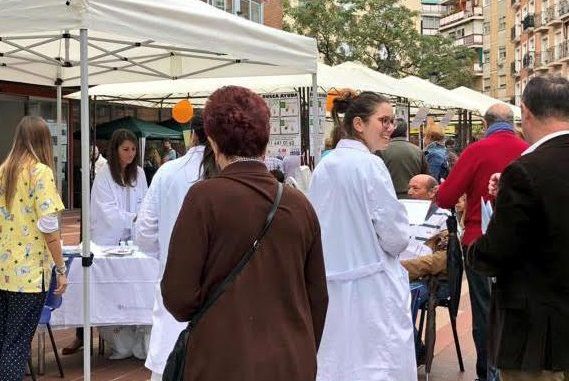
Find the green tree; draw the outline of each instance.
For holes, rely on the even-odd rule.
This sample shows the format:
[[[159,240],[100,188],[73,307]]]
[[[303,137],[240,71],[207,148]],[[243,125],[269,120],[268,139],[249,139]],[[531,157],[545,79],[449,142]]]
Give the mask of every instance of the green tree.
[[[473,67],[474,53],[468,48],[455,46],[452,40],[439,36],[423,36],[417,31],[415,20],[418,14],[401,5],[398,0],[304,0],[295,8],[286,0],[284,4],[285,16],[285,29],[300,34],[316,38],[318,49],[327,64],[333,65],[352,60],[358,61],[375,70],[397,77],[408,75],[413,75],[432,80],[441,85],[450,88],[471,84],[473,79]]]

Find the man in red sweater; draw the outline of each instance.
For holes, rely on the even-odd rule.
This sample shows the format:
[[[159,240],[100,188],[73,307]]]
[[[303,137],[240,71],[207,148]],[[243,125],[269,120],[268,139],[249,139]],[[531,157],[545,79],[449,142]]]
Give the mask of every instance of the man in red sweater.
[[[488,192],[488,183],[492,174],[503,171],[512,161],[520,157],[522,153],[529,145],[515,135],[513,124],[513,113],[509,106],[502,104],[497,104],[490,107],[484,115],[484,123],[487,128],[484,139],[468,146],[463,152],[447,178],[440,186],[436,201],[439,207],[449,209],[455,205],[464,193],[467,197],[467,206],[465,218],[465,230],[462,240],[463,247],[468,247],[482,235],[481,226],[481,197],[485,200],[492,199]],[[473,336],[477,353],[476,371],[480,381],[494,381],[498,379],[495,369],[489,369],[487,365],[487,326],[490,298],[490,279],[466,267],[472,313],[473,329]]]

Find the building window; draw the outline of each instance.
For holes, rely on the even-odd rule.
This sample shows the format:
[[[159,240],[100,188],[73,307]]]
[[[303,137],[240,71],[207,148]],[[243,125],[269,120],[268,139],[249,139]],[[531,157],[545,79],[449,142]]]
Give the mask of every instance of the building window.
[[[483,52],[484,64],[489,64],[490,62],[490,51],[488,50],[486,50]]]
[[[506,28],[506,16],[500,16],[499,21],[499,30],[505,30]]]
[[[263,23],[263,9],[262,0],[207,0],[206,2],[211,5],[219,9],[223,10],[227,12],[236,14],[244,18],[248,19],[257,23]],[[233,7],[235,4],[235,8]]]
[[[500,75],[499,78],[499,88],[506,88],[507,84],[507,80],[505,75]]]
[[[460,29],[459,28],[456,32],[456,36],[457,38],[461,38],[464,37],[465,33],[464,32],[464,28]]]
[[[226,10],[226,7],[225,0],[213,0],[211,4],[212,5],[217,8],[221,9],[222,10]]]
[[[504,47],[499,47],[499,62],[502,62],[506,60],[506,56],[507,56],[506,52],[506,48]]]
[[[424,16],[422,20],[423,22],[423,28],[426,29],[438,29],[440,25],[440,19],[436,17],[434,17]]]
[[[490,33],[490,22],[484,22],[483,29],[483,31],[484,35],[489,35]]]

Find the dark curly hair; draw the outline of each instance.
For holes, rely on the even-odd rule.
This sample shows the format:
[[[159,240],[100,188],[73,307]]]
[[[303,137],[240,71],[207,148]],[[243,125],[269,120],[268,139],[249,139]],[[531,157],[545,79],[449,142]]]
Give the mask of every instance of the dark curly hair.
[[[228,86],[217,90],[208,98],[203,113],[204,126],[207,134],[217,145],[221,153],[228,157],[240,156],[245,157],[259,157],[264,153],[269,140],[270,128],[269,122],[270,112],[266,102],[258,95],[246,88],[235,86]]]

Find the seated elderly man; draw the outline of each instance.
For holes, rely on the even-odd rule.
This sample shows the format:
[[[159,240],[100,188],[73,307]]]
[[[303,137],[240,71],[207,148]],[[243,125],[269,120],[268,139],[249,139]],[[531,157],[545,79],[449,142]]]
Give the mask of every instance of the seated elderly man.
[[[408,193],[411,199],[431,201],[431,205],[428,211],[425,221],[421,224],[415,225],[411,223],[411,239],[409,244],[405,251],[400,255],[402,265],[406,268],[410,275],[410,279],[414,280],[426,275],[439,273],[446,265],[446,256],[437,252],[437,249],[446,229],[446,220],[450,214],[448,210],[439,208],[433,201],[437,190],[438,183],[432,176],[421,174],[410,178]],[[445,261],[444,262],[441,269],[441,260]]]
[[[450,214],[448,210],[439,208],[433,201],[436,194],[438,183],[432,176],[421,174],[410,179],[408,193],[412,200],[430,200],[431,204],[424,222],[418,225],[411,225],[411,240],[405,252],[401,254],[401,264],[409,273],[410,281],[417,281],[424,276],[437,274],[443,272],[446,268],[446,248],[448,240],[448,234],[446,228],[446,220]],[[414,322],[417,315],[418,307],[426,302],[428,295],[428,289],[425,283],[420,281],[415,283],[420,286],[418,300],[412,314]],[[418,366],[424,363],[425,353],[424,346],[416,332],[415,345]]]

